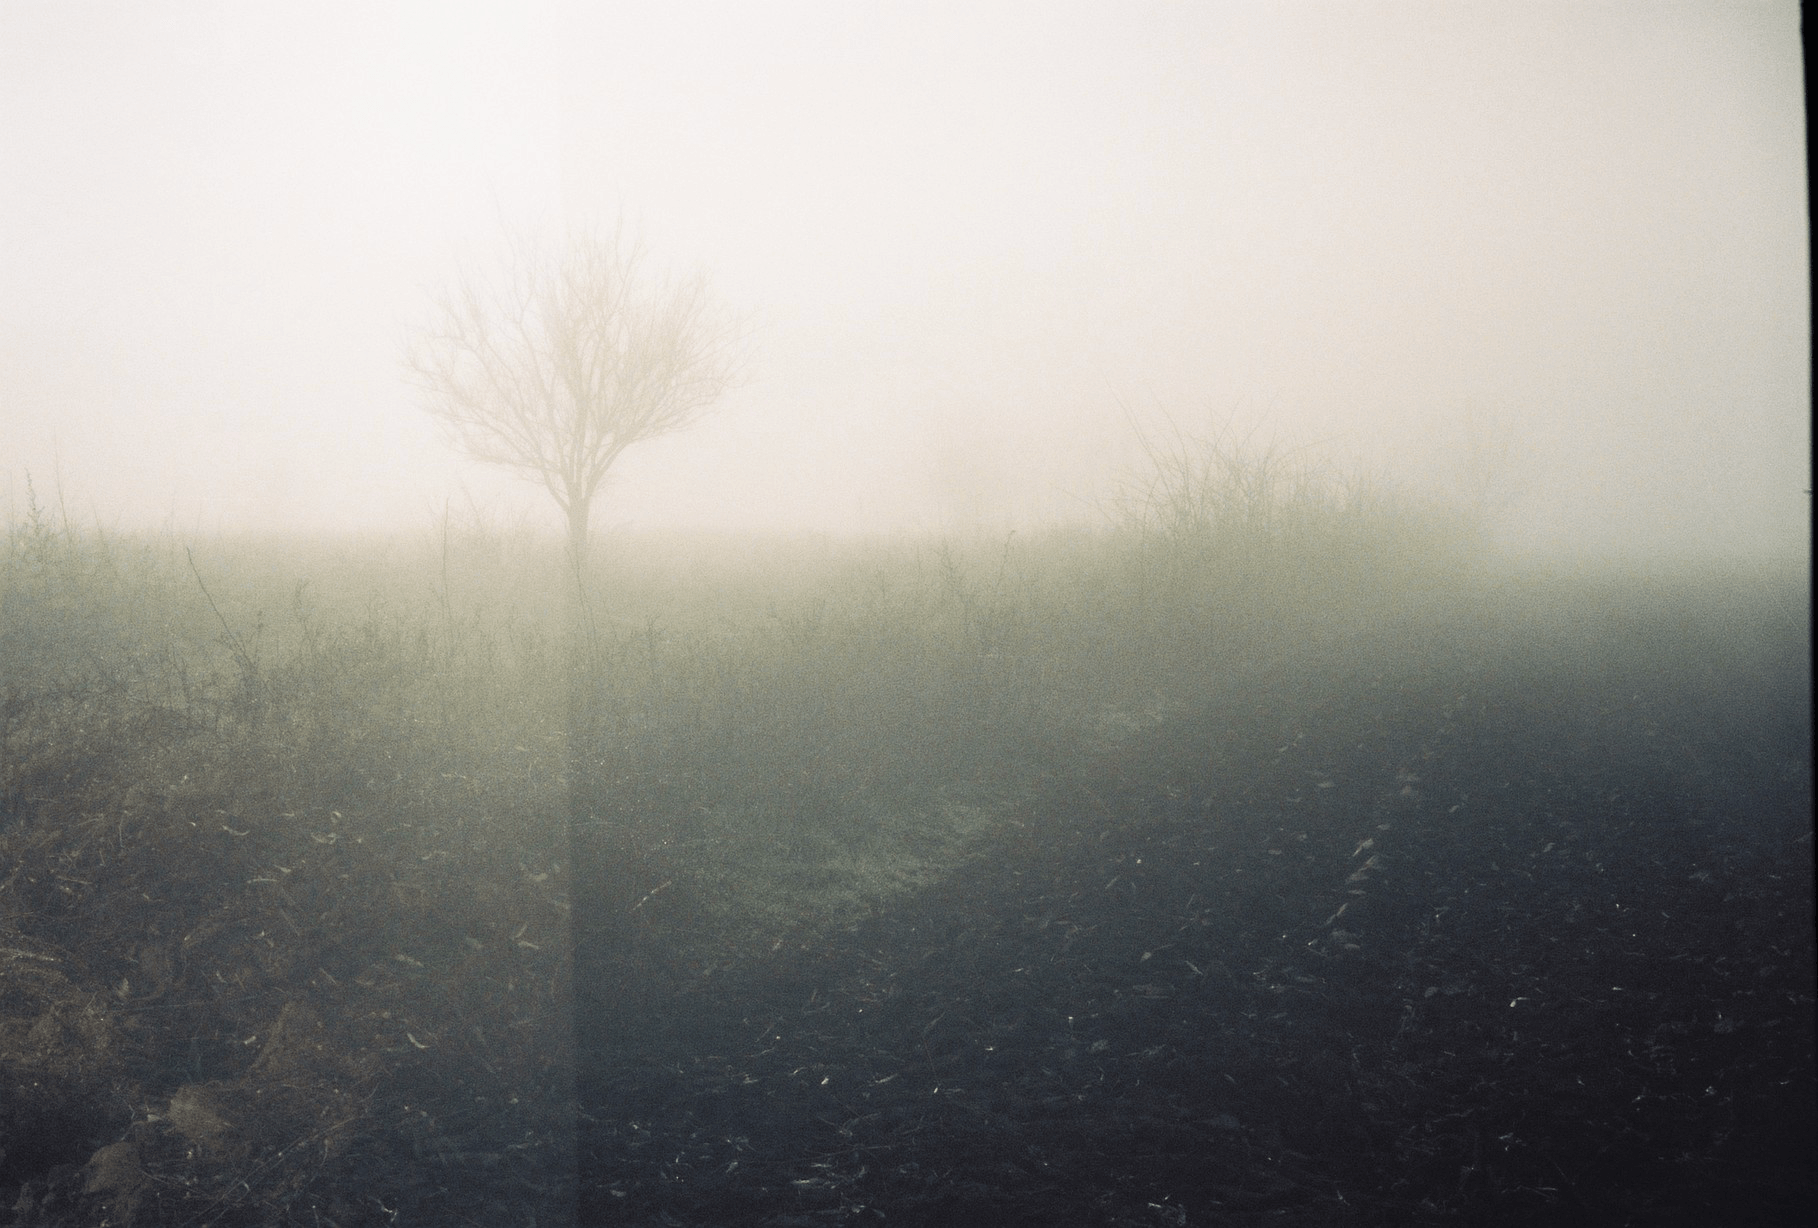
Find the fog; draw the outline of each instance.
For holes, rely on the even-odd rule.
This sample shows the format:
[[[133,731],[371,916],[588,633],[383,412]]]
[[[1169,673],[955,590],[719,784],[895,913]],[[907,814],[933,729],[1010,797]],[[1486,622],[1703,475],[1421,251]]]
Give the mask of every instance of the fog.
[[[611,480],[595,526],[808,528],[839,533],[1094,518],[1138,456],[1130,421],[1229,431],[1499,509],[1499,539],[1517,549],[1757,555],[1804,551],[1809,540],[1809,300],[1799,7],[1782,3],[1020,3],[551,5],[446,3],[255,5],[161,1],[0,5],[0,507],[54,491],[74,518],[124,530],[421,529],[451,502],[556,527],[542,492],[462,458],[436,431],[402,374],[401,349],[458,261],[512,229],[622,216],[665,267],[708,270],[721,299],[753,320],[751,373],[705,425],[627,453]]]

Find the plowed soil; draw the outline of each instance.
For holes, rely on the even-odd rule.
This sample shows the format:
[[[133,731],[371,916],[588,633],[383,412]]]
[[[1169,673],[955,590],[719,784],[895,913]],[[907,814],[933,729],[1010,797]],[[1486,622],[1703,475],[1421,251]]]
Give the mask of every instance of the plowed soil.
[[[1798,1224],[1814,1212],[1813,960],[1809,736],[1797,663],[1767,687],[1652,658],[1646,641],[1549,665],[1483,652],[1390,671],[1274,679],[1267,690],[1229,694],[1156,732],[1092,775],[1033,800],[966,868],[910,904],[745,968],[672,970],[588,1066],[581,1162],[586,1221],[677,1224]],[[609,960],[596,975],[650,979]]]
[[[657,849],[622,873],[641,886],[608,945],[594,937],[574,952],[582,1027],[571,1033],[560,875],[461,810],[462,764],[439,768],[448,806],[403,776],[316,800],[309,762],[240,770],[283,791],[227,790],[196,765],[167,787],[96,773],[78,796],[49,781],[19,803],[0,886],[0,1222],[9,1228],[605,1224],[652,1225],[1805,1225],[1814,1214],[1814,971],[1809,654],[1805,639],[1667,607],[1625,620],[1552,620],[1346,647],[1258,666],[1132,739],[1027,774],[989,832],[936,883],[841,921],[764,934],[728,932]]]

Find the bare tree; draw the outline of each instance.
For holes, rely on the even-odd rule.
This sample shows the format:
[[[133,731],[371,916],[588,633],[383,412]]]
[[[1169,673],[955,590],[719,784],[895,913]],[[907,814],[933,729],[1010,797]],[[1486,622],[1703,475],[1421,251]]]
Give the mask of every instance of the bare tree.
[[[708,411],[737,377],[744,330],[714,299],[704,274],[678,279],[650,274],[643,245],[594,230],[574,230],[554,248],[520,236],[493,267],[465,270],[438,300],[432,324],[416,336],[406,359],[426,406],[471,457],[512,470],[545,486],[566,517],[570,564],[583,574],[593,503],[616,460],[632,445],[688,427]]]
[[[465,270],[438,301],[432,323],[414,338],[406,360],[426,406],[471,457],[502,466],[544,485],[564,513],[575,586],[568,667],[568,847],[577,1093],[594,1057],[615,1051],[637,1023],[644,982],[632,969],[639,936],[631,923],[637,902],[654,893],[635,803],[602,785],[598,660],[585,649],[582,619],[591,510],[605,479],[626,448],[689,426],[711,408],[738,374],[744,328],[717,305],[702,275],[676,279],[649,274],[642,246],[594,231],[572,231],[554,248],[520,237],[491,268]],[[601,822],[609,808],[617,822]]]

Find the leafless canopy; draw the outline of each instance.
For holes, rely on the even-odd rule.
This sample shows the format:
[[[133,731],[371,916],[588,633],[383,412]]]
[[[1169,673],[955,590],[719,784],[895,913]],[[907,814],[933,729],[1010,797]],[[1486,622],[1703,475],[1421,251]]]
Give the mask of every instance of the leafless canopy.
[[[584,546],[592,499],[621,453],[634,444],[684,428],[702,416],[736,378],[742,329],[718,307],[702,274],[679,280],[650,275],[642,245],[594,232],[570,232],[557,248],[520,238],[491,269],[465,271],[437,303],[433,323],[415,338],[406,361],[430,413],[442,421],[469,456],[506,467],[545,485],[567,517],[571,544]]]

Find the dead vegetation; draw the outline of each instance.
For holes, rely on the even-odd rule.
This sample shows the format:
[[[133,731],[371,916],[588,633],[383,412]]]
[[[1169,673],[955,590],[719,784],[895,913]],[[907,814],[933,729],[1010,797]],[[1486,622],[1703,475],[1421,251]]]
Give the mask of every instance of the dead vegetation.
[[[765,565],[783,588],[721,585],[710,561],[619,573],[624,601],[677,611],[602,630],[601,817],[635,834],[640,890],[617,949],[572,951],[556,652],[500,595],[462,598],[445,549],[424,609],[246,584],[247,573],[80,534],[37,514],[12,532],[0,596],[0,1221],[13,1227],[551,1222],[582,1212],[603,1222],[947,1223],[1803,1222],[1813,1189],[1796,1156],[1812,1142],[1809,719],[1804,590],[1746,578],[1688,584],[1463,582],[1446,565],[1376,574],[1386,553],[1296,555],[1290,534],[1228,578],[1194,565],[1217,526],[1083,542],[801,552]],[[573,1052],[575,976],[620,1001],[612,1048]]]

